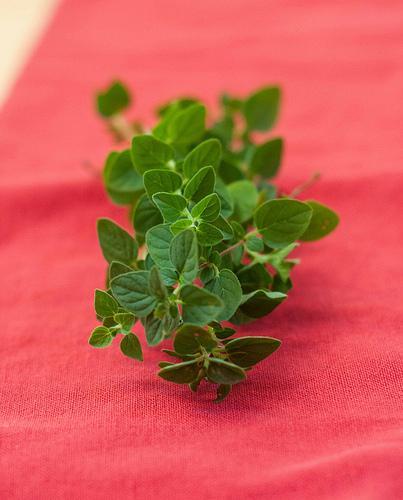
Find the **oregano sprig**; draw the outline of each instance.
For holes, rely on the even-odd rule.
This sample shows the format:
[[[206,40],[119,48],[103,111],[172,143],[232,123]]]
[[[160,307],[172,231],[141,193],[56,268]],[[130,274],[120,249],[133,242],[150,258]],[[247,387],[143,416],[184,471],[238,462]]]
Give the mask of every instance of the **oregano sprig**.
[[[160,362],[158,375],[164,380],[189,386],[195,392],[203,380],[217,385],[217,401],[221,401],[230,393],[232,386],[244,380],[249,370],[274,352],[280,345],[281,341],[267,336],[233,337],[236,332],[231,326],[248,323],[269,314],[285,300],[292,286],[290,272],[299,261],[289,256],[301,242],[319,240],[334,230],[339,220],[336,212],[314,200],[302,201],[295,199],[304,187],[297,188],[287,197],[279,193],[271,181],[279,171],[284,147],[282,137],[269,137],[256,141],[257,133],[268,133],[277,122],[282,94],[278,87],[264,87],[243,98],[223,94],[219,102],[220,115],[213,120],[200,100],[189,98],[176,99],[158,107],[156,125],[150,130],[137,122],[129,123],[123,114],[133,100],[122,82],[115,82],[97,95],[97,108],[117,140],[126,143],[126,148],[108,154],[103,172],[103,183],[112,203],[128,206],[133,229],[130,233],[109,219],[98,219],[98,236],[102,252],[108,264],[105,290],[95,290],[94,306],[97,318],[102,324],[94,329],[89,340],[90,345],[101,348],[109,346],[119,334],[122,354],[142,362],[143,356],[140,342],[132,329],[137,320],[143,324],[147,345],[154,346],[168,339],[172,340],[171,348],[162,350],[172,360]]]

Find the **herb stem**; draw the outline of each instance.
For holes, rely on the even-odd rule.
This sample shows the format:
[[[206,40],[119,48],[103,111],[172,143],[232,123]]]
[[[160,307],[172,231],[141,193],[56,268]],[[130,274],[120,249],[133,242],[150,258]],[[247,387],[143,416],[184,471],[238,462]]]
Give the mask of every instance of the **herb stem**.
[[[301,184],[297,186],[289,193],[288,197],[290,198],[294,198],[298,196],[303,192],[309,188],[319,180],[321,176],[320,172],[314,172],[311,177]]]

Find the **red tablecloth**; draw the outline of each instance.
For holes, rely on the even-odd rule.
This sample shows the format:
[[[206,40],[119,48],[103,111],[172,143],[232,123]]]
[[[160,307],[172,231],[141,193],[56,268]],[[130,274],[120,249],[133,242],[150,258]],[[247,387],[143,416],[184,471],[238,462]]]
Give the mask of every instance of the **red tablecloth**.
[[[0,115],[0,247],[1,305],[0,496],[5,499],[93,499],[150,498],[241,499],[258,498],[298,499],[398,499],[403,492],[401,423],[402,227],[403,7],[400,1],[270,1],[266,0],[196,1],[71,0],[63,3]],[[195,396],[187,389],[155,378],[159,349],[146,349],[143,365],[122,357],[117,347],[98,352],[88,347],[86,339],[95,322],[91,306],[94,286],[102,286],[104,263],[96,242],[95,219],[102,215],[125,221],[125,211],[110,206],[99,184],[82,165],[86,161],[100,164],[111,142],[93,112],[93,92],[116,75],[130,82],[137,94],[136,116],[149,120],[154,104],[179,93],[196,93],[211,103],[220,89],[244,93],[263,83],[279,82],[285,90],[283,117],[277,131],[287,138],[287,155],[280,183],[288,189],[319,169],[324,180],[308,193],[340,211],[342,223],[336,233],[322,242],[305,245],[300,254],[303,263],[294,271],[295,287],[286,303],[271,316],[242,329],[242,334],[266,334],[283,339],[283,348],[252,372],[222,405],[213,405],[207,390]]]

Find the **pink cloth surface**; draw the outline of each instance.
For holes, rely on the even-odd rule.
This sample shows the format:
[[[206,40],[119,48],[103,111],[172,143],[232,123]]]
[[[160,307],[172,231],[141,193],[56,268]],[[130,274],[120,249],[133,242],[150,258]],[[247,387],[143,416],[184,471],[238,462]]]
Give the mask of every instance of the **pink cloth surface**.
[[[399,499],[402,494],[402,230],[403,4],[397,1],[191,1],[71,0],[63,3],[0,114],[0,258],[2,331],[0,345],[0,497],[6,499],[115,499],[131,498],[260,499]],[[339,229],[325,241],[305,245],[299,252],[302,262],[294,272],[295,287],[285,304],[265,319],[240,329],[240,333],[268,335],[282,339],[282,348],[250,374],[221,406],[211,403],[212,393],[206,388],[195,396],[186,388],[156,379],[156,362],[164,358],[157,349],[146,348],[143,365],[122,357],[117,346],[96,352],[86,342],[95,321],[91,305],[94,287],[103,285],[104,262],[96,243],[95,219],[107,215],[126,224],[125,211],[109,204],[98,181],[82,166],[87,161],[100,164],[112,143],[93,112],[93,92],[116,76],[126,80],[136,92],[135,116],[149,121],[154,105],[172,96],[191,92],[211,103],[222,88],[243,94],[264,83],[281,83],[285,95],[282,118],[275,132],[285,134],[287,149],[280,184],[288,190],[319,169],[324,179],[306,194],[336,208],[342,217]]]

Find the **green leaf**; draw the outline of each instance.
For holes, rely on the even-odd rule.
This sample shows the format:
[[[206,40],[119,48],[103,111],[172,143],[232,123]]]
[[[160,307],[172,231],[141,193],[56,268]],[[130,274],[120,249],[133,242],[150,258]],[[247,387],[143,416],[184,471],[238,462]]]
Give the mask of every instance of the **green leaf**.
[[[136,233],[136,237],[139,238],[139,237],[143,238],[147,231],[157,225],[163,222],[162,216],[159,209],[155,205],[148,197],[145,193],[139,200],[135,208],[133,219],[133,225]]]
[[[175,351],[181,354],[191,354],[200,352],[202,346],[207,352],[211,352],[217,345],[216,340],[212,337],[211,333],[197,325],[187,324],[183,324],[177,331],[174,342],[174,347]]]
[[[170,146],[150,135],[138,135],[133,137],[131,151],[132,160],[134,165],[138,172],[142,174],[151,169],[161,169],[168,168],[173,165],[174,155],[175,155],[173,150]]]
[[[310,206],[312,210],[312,216],[309,225],[305,231],[299,238],[303,241],[316,241],[326,236],[334,230],[339,225],[339,216],[332,210],[326,206],[313,200],[309,200],[305,203]]]
[[[252,157],[250,166],[252,174],[259,174],[266,178],[271,178],[275,176],[279,169],[281,162],[283,150],[283,142],[282,138],[275,138],[264,143],[256,147]]]
[[[212,166],[207,166],[202,168],[190,179],[186,185],[184,192],[185,198],[189,200],[191,199],[195,202],[199,201],[214,191],[216,178],[214,170]]]
[[[150,315],[146,317],[144,322],[144,326],[146,337],[147,345],[154,346],[158,344],[163,340],[165,333],[164,328],[164,324],[163,320],[154,316],[150,314]]]
[[[136,360],[143,361],[143,356],[142,352],[141,345],[137,336],[132,333],[129,333],[123,337],[120,344],[120,348],[123,354],[131,358]]]
[[[103,318],[114,315],[118,310],[118,304],[114,298],[106,292],[102,290],[96,289],[94,299],[94,307],[97,315]]]
[[[113,337],[108,328],[103,326],[99,326],[92,331],[89,341],[90,345],[97,348],[104,348],[109,346],[113,342]]]
[[[232,183],[227,186],[229,192],[232,198],[234,205],[233,217],[239,222],[242,223],[248,221],[252,216],[258,201],[258,193],[256,187],[251,181],[245,180],[241,180]]]
[[[145,188],[149,197],[152,198],[153,195],[157,193],[164,192],[172,193],[176,191],[181,187],[182,183],[182,179],[180,175],[170,170],[155,169],[145,172],[143,179]]]
[[[222,384],[218,386],[217,391],[217,396],[215,400],[213,401],[217,403],[222,401],[228,396],[232,389],[232,386],[228,384]]]
[[[219,230],[221,231],[223,239],[228,240],[232,239],[234,235],[232,227],[223,216],[219,216],[214,222],[214,226]]]
[[[103,172],[103,178],[106,190],[109,196],[114,203],[124,205],[131,204],[143,191],[143,181],[140,175],[134,168],[129,150],[125,150],[119,153],[114,152],[108,156]]]
[[[280,347],[282,341],[268,337],[244,337],[231,340],[225,344],[226,351],[229,355],[232,362],[244,368],[248,368],[260,362],[270,355]]]
[[[193,143],[199,140],[205,132],[205,119],[206,111],[204,106],[200,104],[194,104],[175,114],[172,119],[168,124],[168,134],[169,142],[179,145],[185,145]]]
[[[254,219],[256,227],[262,235],[266,244],[273,248],[280,248],[288,245],[298,239],[306,230],[309,225],[312,214],[312,208],[307,204],[296,200],[288,199],[276,199],[267,201],[257,209]]]
[[[161,268],[172,268],[173,266],[170,257],[170,246],[173,236],[169,224],[159,224],[149,230],[146,235],[146,243],[149,253],[156,264]]]
[[[222,152],[221,142],[217,139],[213,138],[202,142],[186,156],[183,165],[183,171],[186,177],[190,178],[198,172],[202,167],[211,166],[215,169],[218,169],[221,160]]]
[[[189,384],[197,379],[200,368],[198,360],[191,360],[193,361],[188,361],[171,365],[161,369],[158,373],[160,377],[168,381],[180,384]]]
[[[272,311],[288,296],[282,293],[260,289],[243,296],[240,307],[235,315],[230,320],[236,324],[245,322],[262,317],[272,312]]]
[[[255,252],[259,253],[264,251],[264,243],[261,239],[256,236],[252,236],[247,239],[246,244],[247,249],[252,252]]]
[[[221,215],[224,217],[229,217],[233,212],[234,206],[232,198],[227,188],[222,179],[216,177],[215,191],[218,195],[220,199],[221,207]]]
[[[104,91],[98,92],[96,97],[97,109],[101,116],[108,118],[120,112],[129,107],[131,100],[128,90],[121,81],[115,81]]]
[[[149,271],[135,271],[115,277],[111,282],[111,287],[113,294],[122,306],[123,307],[134,314],[139,317],[147,316],[155,307],[157,303],[155,297],[151,295],[148,287]]]
[[[117,261],[112,261],[109,266],[109,280],[112,280],[114,277],[133,271],[133,269],[125,264],[122,263]]]
[[[182,302],[182,315],[185,323],[191,323],[197,325],[204,325],[214,320],[221,311],[224,305],[220,298],[208,291],[192,285],[186,285],[180,288],[179,296]]]
[[[171,225],[170,229],[171,231],[174,235],[192,227],[193,223],[191,219],[179,219]]]
[[[237,276],[240,282],[243,292],[247,294],[252,292],[258,289],[267,289],[272,282],[272,276],[268,272],[265,266],[261,263],[253,263],[255,264],[250,264],[242,268],[237,272]]]
[[[199,201],[193,208],[191,212],[191,216],[195,219],[204,221],[211,222],[216,220],[220,213],[221,206],[219,197],[216,193],[212,193]]]
[[[215,383],[228,385],[232,385],[243,381],[246,377],[245,371],[240,367],[230,362],[225,361],[221,359],[215,358],[209,358],[209,364],[207,370],[207,376],[209,380]]]
[[[289,279],[291,269],[299,262],[295,259],[285,260],[285,259],[298,245],[298,243],[293,243],[285,247],[274,250],[270,254],[266,255],[266,262],[270,264],[277,272],[282,281],[285,282]]]
[[[198,225],[196,229],[198,242],[202,246],[213,246],[217,244],[223,240],[223,233],[213,225],[209,223],[203,222]]]
[[[255,92],[245,101],[243,110],[249,131],[250,130],[266,131],[273,127],[277,119],[279,110],[281,94],[279,87],[265,87]]]
[[[216,315],[216,321],[222,321],[227,320],[231,318],[241,303],[242,297],[242,290],[238,279],[232,271],[228,269],[222,269],[215,278],[206,284],[206,289],[213,293],[221,298],[224,305],[220,313]]]
[[[178,272],[184,279],[187,282],[191,282],[197,277],[198,271],[198,249],[196,236],[192,230],[185,230],[174,237],[171,243],[170,250],[170,260]]]
[[[122,262],[126,264],[130,264],[136,259],[138,250],[137,245],[132,237],[126,231],[109,219],[105,218],[100,218],[97,222],[98,237],[102,252],[107,262],[118,261]]]
[[[168,286],[172,286],[176,284],[178,282],[179,278],[179,277],[175,269],[169,268],[160,268],[160,273],[164,283]]]
[[[234,121],[232,117],[227,115],[220,120],[214,123],[213,127],[210,130],[211,134],[217,137],[226,145],[231,144],[234,128]]]
[[[162,280],[160,273],[157,267],[154,265],[150,271],[148,284],[150,293],[160,301],[166,300],[167,296],[167,290],[165,285]]]
[[[177,194],[167,193],[160,192],[153,195],[152,199],[159,209],[164,218],[165,222],[175,222],[177,219],[186,217],[185,208],[187,207],[187,203],[186,199],[182,196]]]
[[[116,323],[121,325],[121,327],[122,333],[126,333],[130,332],[134,324],[136,319],[134,315],[130,313],[116,313],[113,318]]]

